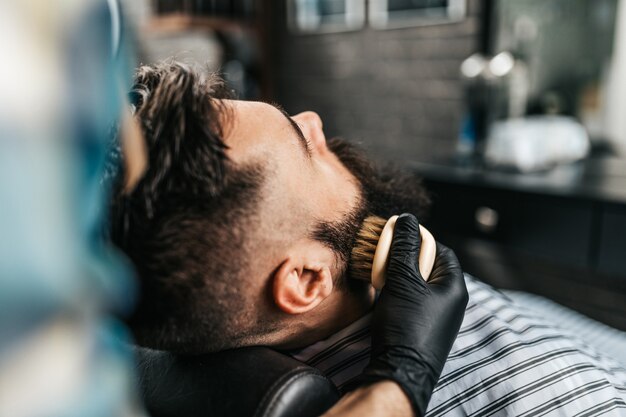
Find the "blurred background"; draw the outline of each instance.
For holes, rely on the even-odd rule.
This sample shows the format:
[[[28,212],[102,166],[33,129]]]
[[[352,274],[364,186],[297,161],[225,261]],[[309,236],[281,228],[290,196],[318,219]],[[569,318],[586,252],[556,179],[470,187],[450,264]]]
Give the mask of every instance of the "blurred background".
[[[5,64],[0,67],[0,416],[64,415],[69,416],[139,416],[145,414],[133,388],[130,334],[118,318],[130,314],[138,294],[130,265],[103,240],[108,187],[120,160],[110,160],[110,127],[117,122],[127,139],[120,143],[128,155],[141,155],[141,133],[134,124],[124,97],[136,65],[172,58],[219,72],[241,99],[276,101],[292,114],[311,109],[321,115],[327,137],[340,136],[365,146],[372,158],[411,169],[432,193],[429,215],[420,219],[439,240],[456,250],[464,270],[495,286],[543,295],[620,330],[626,330],[626,57],[626,0],[120,0],[58,1],[22,0],[0,3],[0,38],[0,53]],[[127,162],[130,183],[141,176],[141,164]]]
[[[435,235],[457,251],[466,270],[497,286],[539,293],[621,329],[626,329],[626,116],[626,1],[622,0],[204,0],[127,0],[122,3],[141,39],[140,61],[146,63],[169,57],[208,65],[211,70],[220,71],[241,98],[276,101],[293,114],[311,109],[322,116],[327,136],[341,136],[362,144],[377,159],[405,164],[423,178],[434,199],[429,218],[422,219]]]
[[[122,2],[140,29],[142,62],[150,62],[174,55],[187,61],[205,63],[223,72],[242,98],[276,100],[292,112],[313,109],[322,115],[328,133],[357,139],[378,153],[423,161],[452,156],[459,147],[458,140],[472,103],[479,97],[467,98],[468,90],[477,90],[476,95],[490,95],[486,108],[493,107],[491,120],[531,114],[555,114],[573,116],[588,130],[594,144],[609,151],[626,153],[626,135],[614,108],[622,106],[625,89],[616,75],[622,67],[618,0],[553,0],[549,2],[534,0],[295,0],[273,1],[251,0],[139,0]],[[484,137],[484,120],[473,120],[474,128]],[[474,59],[467,63],[464,74],[461,64],[474,55]],[[500,60],[490,61],[501,52]],[[475,66],[487,65],[483,71]]]

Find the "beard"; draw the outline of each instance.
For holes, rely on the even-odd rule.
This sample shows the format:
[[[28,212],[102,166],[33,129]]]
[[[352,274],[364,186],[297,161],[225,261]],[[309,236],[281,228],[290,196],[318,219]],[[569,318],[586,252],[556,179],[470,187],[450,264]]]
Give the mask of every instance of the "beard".
[[[357,179],[362,187],[365,209],[369,215],[374,215],[385,218],[404,213],[410,213],[420,219],[426,215],[431,201],[428,193],[418,177],[409,171],[399,169],[389,163],[381,165],[375,164],[363,151],[353,144],[343,139],[334,138],[328,141],[328,147],[340,160],[344,165]]]
[[[331,248],[336,254],[339,261],[340,269],[345,272],[355,240],[365,218],[371,214],[385,219],[397,214],[410,213],[420,219],[425,216],[430,205],[430,199],[426,190],[417,176],[407,171],[403,171],[389,164],[379,166],[369,159],[363,151],[353,144],[343,139],[334,138],[327,141],[328,147],[355,177],[361,190],[361,198],[351,212],[338,222],[319,222],[313,230],[312,238],[321,242]],[[341,286],[342,280],[337,283]]]

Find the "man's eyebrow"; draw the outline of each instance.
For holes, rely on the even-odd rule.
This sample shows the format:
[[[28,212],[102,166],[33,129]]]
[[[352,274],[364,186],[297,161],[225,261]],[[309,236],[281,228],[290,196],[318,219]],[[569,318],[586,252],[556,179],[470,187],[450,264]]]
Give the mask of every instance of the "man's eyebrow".
[[[307,140],[298,124],[294,121],[291,117],[279,104],[272,102],[266,102],[275,108],[288,120],[292,127],[295,133],[298,137],[303,148],[307,156],[311,157],[312,154],[309,140]]]

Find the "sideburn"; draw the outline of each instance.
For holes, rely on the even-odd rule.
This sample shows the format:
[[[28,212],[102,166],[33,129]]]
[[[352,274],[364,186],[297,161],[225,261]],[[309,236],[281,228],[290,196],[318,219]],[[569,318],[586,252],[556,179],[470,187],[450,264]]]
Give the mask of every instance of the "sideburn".
[[[349,282],[344,277],[348,267],[351,251],[355,243],[356,236],[362,224],[365,217],[371,214],[387,218],[393,215],[408,212],[421,218],[425,215],[430,203],[430,199],[420,180],[409,172],[399,170],[389,165],[384,168],[377,168],[361,149],[347,141],[339,138],[333,138],[328,141],[327,146],[340,160],[344,165],[357,179],[361,187],[362,200],[358,202],[355,208],[342,219],[336,222],[320,221],[313,230],[311,237],[327,246],[335,252],[338,260],[339,278],[335,281],[338,288],[346,287],[352,291],[363,291],[364,284],[360,282]]]

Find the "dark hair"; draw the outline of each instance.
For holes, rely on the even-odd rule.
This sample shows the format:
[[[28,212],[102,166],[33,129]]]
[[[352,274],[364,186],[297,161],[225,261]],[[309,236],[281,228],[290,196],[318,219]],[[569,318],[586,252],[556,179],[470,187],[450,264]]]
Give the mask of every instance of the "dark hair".
[[[121,174],[113,193],[111,207],[111,239],[134,261],[140,281],[141,294],[137,309],[129,322],[138,343],[161,349],[183,352],[196,352],[222,348],[214,344],[226,341],[231,329],[237,328],[237,315],[224,315],[223,303],[228,303],[230,311],[246,304],[245,296],[229,284],[246,271],[247,247],[246,231],[252,219],[263,176],[262,166],[237,167],[226,155],[223,124],[228,121],[229,111],[219,99],[231,97],[220,79],[197,71],[183,64],[172,62],[138,68],[130,99],[146,139],[149,166],[141,181],[128,195],[123,191]]]

